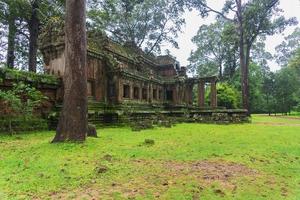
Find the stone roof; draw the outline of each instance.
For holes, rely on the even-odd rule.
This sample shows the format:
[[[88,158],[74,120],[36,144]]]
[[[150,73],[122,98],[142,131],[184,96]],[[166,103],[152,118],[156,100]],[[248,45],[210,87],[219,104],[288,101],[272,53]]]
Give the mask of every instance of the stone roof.
[[[156,61],[159,65],[163,66],[164,65],[174,65],[178,63],[176,60],[176,59],[169,55],[160,55],[162,56],[158,56],[156,57]]]
[[[118,56],[128,60],[129,62],[138,63],[144,62],[154,67],[174,67],[176,66],[179,70],[179,64],[173,57],[169,55],[157,56],[157,57],[152,54],[149,54],[145,52],[140,48],[131,43],[126,43],[123,45],[107,37],[105,33],[99,31],[95,32],[89,31],[87,35],[88,52],[95,56],[97,54],[102,55],[106,53],[118,55]],[[39,46],[42,51],[56,46],[60,46],[64,45],[64,39],[63,22],[57,18],[52,18],[48,23],[43,29],[42,33],[40,37]]]

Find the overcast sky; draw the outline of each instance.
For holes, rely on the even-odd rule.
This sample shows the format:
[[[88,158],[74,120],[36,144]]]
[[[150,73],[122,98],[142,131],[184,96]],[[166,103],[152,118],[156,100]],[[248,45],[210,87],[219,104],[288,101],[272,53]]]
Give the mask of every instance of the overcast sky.
[[[194,44],[191,42],[191,38],[196,34],[199,27],[204,24],[208,24],[212,23],[215,19],[215,15],[210,15],[209,17],[202,19],[198,14],[196,10],[191,12],[186,12],[185,15],[186,24],[183,28],[183,33],[180,33],[177,41],[179,45],[179,49],[170,48],[166,46],[165,48],[169,48],[171,53],[171,54],[175,56],[182,66],[189,65],[187,60],[190,55],[190,52],[196,48]],[[284,12],[283,15],[287,18],[293,17],[297,17],[297,18],[300,23],[300,0],[280,0],[280,8],[282,8]],[[291,34],[295,28],[295,26],[291,27],[288,27],[283,34],[273,35],[275,36],[269,36],[266,41],[266,48],[271,54],[275,53],[275,47],[279,44],[284,40],[284,36]],[[224,4],[225,0],[207,0],[208,5],[213,8],[219,9],[220,10]],[[275,61],[269,62],[269,64],[272,71],[276,71],[280,68]]]

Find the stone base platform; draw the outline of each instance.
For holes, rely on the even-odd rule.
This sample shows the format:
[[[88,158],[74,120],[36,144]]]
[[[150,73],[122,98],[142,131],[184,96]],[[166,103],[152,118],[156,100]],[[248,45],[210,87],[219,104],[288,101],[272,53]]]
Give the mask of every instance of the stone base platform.
[[[121,125],[129,125],[146,121],[152,124],[158,124],[161,122],[180,123],[184,122],[189,123],[213,123],[220,124],[243,123],[247,123],[251,121],[247,115],[247,111],[242,109],[226,109],[222,108],[214,109],[201,109],[193,106],[189,107],[183,105],[175,106],[171,106],[167,104],[162,105],[148,104],[128,104],[108,105],[104,103],[96,102],[89,102],[89,108],[88,115],[90,123],[100,126]],[[61,107],[57,106],[55,111],[49,115],[49,121],[50,127],[55,128],[58,120],[58,114]]]

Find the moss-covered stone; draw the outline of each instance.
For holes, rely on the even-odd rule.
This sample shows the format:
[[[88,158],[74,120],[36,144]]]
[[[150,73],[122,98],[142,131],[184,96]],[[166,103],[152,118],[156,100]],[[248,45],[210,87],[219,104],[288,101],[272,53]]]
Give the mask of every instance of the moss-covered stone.
[[[87,136],[89,137],[93,137],[97,138],[98,137],[97,133],[96,126],[92,124],[88,124],[87,132]]]
[[[31,72],[24,71],[11,69],[4,67],[0,67],[0,79],[5,80],[11,80],[15,82],[22,81],[35,83],[35,84],[39,83],[55,85],[59,85],[60,84],[60,80],[56,77],[51,75],[45,74],[38,74]]]

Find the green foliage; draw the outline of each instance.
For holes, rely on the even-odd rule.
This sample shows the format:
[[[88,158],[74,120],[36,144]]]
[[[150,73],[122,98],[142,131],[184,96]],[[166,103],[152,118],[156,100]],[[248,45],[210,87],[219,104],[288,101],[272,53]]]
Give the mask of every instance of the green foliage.
[[[5,119],[1,119],[0,117],[0,136],[1,134],[2,133],[11,133],[12,135],[12,132],[17,133],[28,131],[46,130],[48,129],[48,125],[47,120],[39,118],[33,117],[33,116],[29,118],[19,117],[15,117],[11,119],[7,118]]]
[[[250,81],[251,111],[255,113],[290,113],[294,108],[300,101],[299,97],[300,93],[298,85],[300,84],[300,76],[297,72],[296,68],[289,67],[283,68],[275,73],[263,70],[260,66],[255,64],[250,64]]]
[[[238,91],[233,87],[227,83],[219,83],[221,84],[217,84],[217,94],[218,106],[224,107],[230,109],[234,109],[239,107],[240,99]]]
[[[277,111],[283,113],[288,113],[292,111],[293,107],[297,105],[297,97],[299,102],[299,96],[295,94],[300,91],[299,90],[300,81],[295,69],[289,68],[283,68],[276,74],[275,81],[275,88],[276,86],[275,96],[277,104]]]
[[[300,84],[300,48],[298,48],[295,52],[292,58],[289,60],[288,67],[289,68],[295,72],[296,76],[296,82],[293,84]],[[296,87],[293,95],[294,101],[298,102],[297,103],[296,107],[295,105],[295,110],[300,112],[300,88],[298,87]]]
[[[7,79],[19,82],[17,81],[31,82],[35,84],[41,83],[48,84],[55,84],[55,85],[59,84],[59,79],[54,76],[46,74],[35,74],[37,73],[23,71],[11,69],[4,67],[0,67],[0,79],[4,80]]]
[[[227,0],[221,11],[216,10],[207,5],[206,1],[190,0],[193,5],[197,7],[203,17],[208,15],[208,13],[212,12],[216,13],[218,18],[221,18],[232,24],[234,32],[230,34],[236,35],[239,54],[239,60],[241,76],[241,86],[243,106],[246,109],[250,110],[249,84],[249,64],[254,60],[251,55],[252,48],[257,40],[262,39],[269,35],[273,35],[277,33],[281,33],[287,26],[297,24],[296,18],[285,19],[285,17],[281,15],[282,10],[279,9],[279,0],[251,0],[247,1],[237,0]]]
[[[122,44],[129,44],[140,48],[144,48],[148,52],[159,52],[161,43],[166,42],[170,43],[177,48],[178,45],[174,39],[184,23],[184,19],[182,17],[184,10],[184,1],[146,0],[142,1],[136,0],[132,1],[114,0],[109,0],[101,1],[91,0],[89,6],[88,18],[89,20],[88,28],[91,30],[96,29],[108,31],[112,38]]]
[[[40,27],[48,21],[48,19],[54,16],[59,16],[63,15],[64,7],[63,9],[64,0],[50,0],[52,1],[44,0],[0,0],[0,26],[1,42],[0,51],[4,53],[7,49],[6,39],[2,42],[2,37],[4,38],[10,39],[15,42],[12,48],[14,56],[14,66],[9,66],[12,67],[22,69],[28,69],[29,45],[31,41],[29,29],[31,21],[31,17],[36,14],[37,18],[39,22],[37,28],[40,29]],[[37,60],[39,71],[43,71],[43,67],[40,53],[38,50]],[[0,54],[0,63],[5,63],[6,56],[1,57]]]
[[[14,84],[12,92],[18,98],[20,98],[21,102],[20,108],[21,110],[21,114],[25,116],[32,115],[33,113],[34,108],[35,108],[41,104],[42,100],[46,98],[46,97],[43,96],[42,93],[29,85],[22,83],[24,82],[20,82],[16,84]]]
[[[300,47],[295,51],[295,55],[292,57],[291,58],[289,61],[288,66],[291,68],[295,69],[297,73],[299,76],[300,78]]]
[[[249,82],[250,104],[250,109],[252,113],[258,113],[262,111],[263,110],[264,102],[264,97],[262,94],[263,81],[264,77],[262,67],[255,63],[251,63],[249,67]]]
[[[294,56],[296,57],[298,53],[298,57],[299,56],[300,42],[300,28],[298,27],[297,27],[292,34],[289,35],[284,38],[284,40],[280,45],[276,46],[276,62],[279,64],[284,67],[287,66],[290,62],[290,58],[291,60]]]
[[[261,69],[263,74],[264,74],[270,70],[269,68],[268,61],[271,61],[273,58],[272,54],[266,50],[266,46],[264,40],[265,42],[265,37],[263,37],[259,39],[261,40],[256,41],[253,45],[252,51],[251,52],[252,62],[257,63]]]
[[[235,87],[235,86],[229,83],[225,82],[221,82],[217,84],[217,102],[219,107],[224,107],[228,109],[236,109],[241,107],[240,102],[241,101],[239,92],[238,91]],[[204,106],[209,106],[210,104],[211,99],[210,98],[210,86],[207,86],[205,92],[205,101],[206,105]],[[193,91],[196,92],[198,91]]]
[[[7,91],[0,90],[0,103],[1,107],[0,112],[1,113],[3,117],[8,117],[10,118],[15,116],[16,114],[17,116],[20,111],[21,113],[21,104],[22,106],[21,98],[15,94],[15,92],[11,90]]]
[[[127,128],[103,128],[99,139],[93,138],[88,138],[85,144],[49,144],[55,132],[43,132],[28,134],[22,134],[14,137],[0,136],[1,157],[0,162],[0,198],[5,199],[33,199],[37,197],[41,199],[57,199],[62,196],[67,199],[99,198],[100,194],[102,199],[128,199],[129,191],[132,198],[141,199],[193,199],[200,191],[201,199],[239,199],[248,200],[259,199],[263,200],[274,199],[297,200],[300,193],[299,182],[300,178],[299,167],[299,120],[292,120],[280,118],[261,116],[253,116],[253,123],[244,125],[179,124],[172,128],[157,128],[136,133]],[[154,146],[142,145],[147,138],[156,141]],[[99,169],[106,165],[106,173],[99,173]],[[221,196],[217,189],[224,192]],[[207,164],[200,168],[201,163]],[[254,171],[254,176],[248,173]],[[213,177],[213,181],[206,178]],[[239,171],[230,171],[237,168]],[[134,194],[130,191],[139,191]]]
[[[3,125],[2,129],[11,131],[22,129],[22,124],[27,122],[34,118],[34,111],[42,102],[46,97],[43,96],[41,92],[30,86],[23,83],[24,82],[14,83],[14,84],[12,89],[7,91],[0,90],[0,112],[1,116],[0,120],[2,120]],[[16,126],[14,128],[14,123]],[[24,127],[25,130],[25,126]]]
[[[197,50],[191,53],[189,60],[190,64],[188,67],[191,72],[196,72],[196,74],[202,76],[207,76],[218,75],[221,79],[223,75],[223,68],[225,65],[232,68],[232,65],[235,64],[236,60],[233,61],[232,58],[236,52],[237,48],[235,44],[235,39],[233,34],[229,34],[232,30],[231,24],[219,19],[218,21],[209,25],[202,25],[199,29],[196,36],[193,37],[192,42],[197,46]]]

